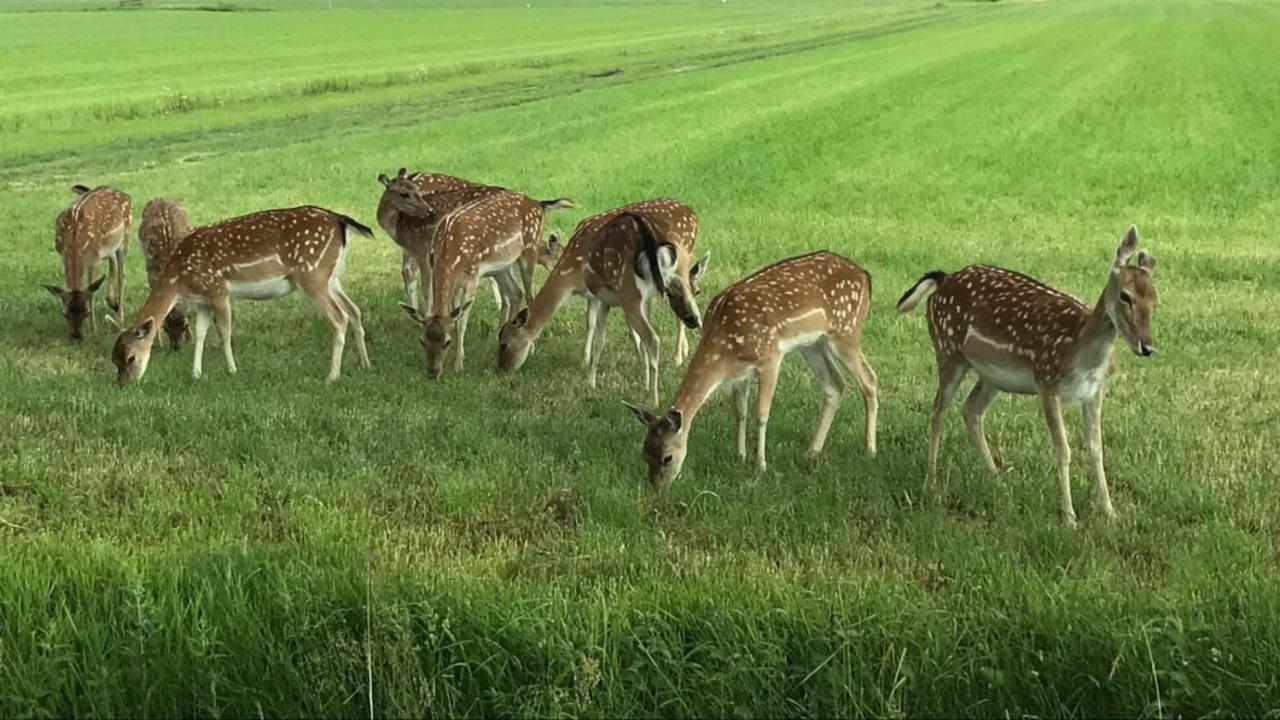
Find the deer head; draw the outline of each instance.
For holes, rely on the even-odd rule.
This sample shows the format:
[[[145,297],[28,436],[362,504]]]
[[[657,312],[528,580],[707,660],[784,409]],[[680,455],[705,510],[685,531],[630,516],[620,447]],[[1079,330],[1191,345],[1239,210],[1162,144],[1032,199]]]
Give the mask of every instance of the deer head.
[[[408,177],[407,168],[400,168],[396,176],[391,178],[384,174],[379,175],[378,181],[385,187],[385,193],[392,206],[398,211],[409,215],[431,219],[435,217],[437,211],[426,199],[425,193]]]
[[[527,359],[534,344],[533,334],[527,327],[529,316],[529,309],[526,305],[515,316],[500,328],[498,340],[499,346],[498,365],[501,370],[508,372],[513,372],[519,370]]]
[[[132,327],[124,329],[117,337],[112,352],[112,360],[116,367],[118,384],[123,386],[139,379],[145,374],[154,342],[158,334],[154,318],[149,316]]]
[[[190,337],[190,331],[187,316],[181,309],[175,308],[166,317],[163,323],[163,329],[168,339],[171,349],[175,351],[179,350],[183,341]]]
[[[559,260],[563,254],[564,248],[559,233],[553,232],[549,234],[547,242],[539,247],[539,251],[537,259],[537,263],[546,269],[551,270]]]
[[[93,296],[106,279],[105,275],[96,280],[83,290],[70,290],[52,285],[44,285],[49,292],[60,299],[63,305],[63,315],[67,323],[71,339],[76,341],[83,340],[83,327],[85,322],[92,315]]]
[[[1117,249],[1107,286],[1103,295],[1104,310],[1113,325],[1136,355],[1149,356],[1155,352],[1151,331],[1151,319],[1158,300],[1153,274],[1156,263],[1155,258],[1145,251],[1138,251],[1138,236],[1136,227],[1131,225]],[[1137,259],[1136,265],[1130,265],[1129,261],[1136,253]]]
[[[646,426],[647,430],[642,447],[642,454],[647,466],[647,475],[650,485],[656,489],[676,479],[680,473],[686,454],[688,434],[680,411],[673,408],[664,414],[657,416],[647,410],[627,403],[623,403],[640,423]]]
[[[423,330],[421,341],[423,349],[427,375],[429,379],[437,379],[441,373],[455,334],[457,322],[470,307],[470,300],[455,308],[447,315],[434,315],[425,319],[416,308],[402,303],[401,306],[413,321],[421,326]]]

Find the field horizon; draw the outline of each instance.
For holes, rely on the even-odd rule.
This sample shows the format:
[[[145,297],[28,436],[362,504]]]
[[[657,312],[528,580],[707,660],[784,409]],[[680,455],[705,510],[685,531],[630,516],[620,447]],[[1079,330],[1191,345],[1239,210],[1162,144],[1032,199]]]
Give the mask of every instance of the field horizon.
[[[192,0],[91,13],[116,3],[23,0],[0,16],[0,202],[11,236],[0,267],[0,716],[1005,716],[1280,717],[1280,378],[1273,369],[1280,340],[1280,175],[1280,6],[1262,0],[918,2],[462,2],[242,0],[230,8]],[[416,328],[402,314],[398,250],[382,232],[351,242],[343,284],[364,313],[373,368],[362,371],[349,341],[341,380],[325,383],[331,330],[302,293],[271,303],[234,303],[237,375],[229,375],[211,339],[200,382],[190,379],[191,349],[158,348],[141,383],[116,388],[105,325],[76,345],[43,283],[62,283],[52,228],[75,183],[112,185],[134,198],[124,309],[131,318],[147,295],[136,229],[145,202],[161,195],[182,201],[197,225],[272,207],[319,204],[376,228],[377,176],[400,168],[453,174],[577,204],[547,219],[565,238],[581,218],[633,201],[670,195],[691,204],[702,219],[697,251],[713,253],[700,301],[775,260],[825,248],[857,261],[874,277],[864,348],[880,379],[879,455],[864,455],[861,397],[847,390],[822,458],[804,455],[821,397],[800,359],[787,359],[769,425],[769,471],[737,460],[730,397],[720,392],[699,416],[682,477],[660,494],[645,486],[641,430],[621,402],[646,403],[639,360],[615,311],[598,389],[587,389],[581,365],[585,304],[566,303],[519,374],[497,372],[494,301],[482,291],[467,336],[467,369],[426,380]],[[1062,526],[1052,447],[1034,399],[1001,396],[987,418],[988,438],[1009,469],[993,480],[968,442],[956,402],[944,424],[940,499],[923,494],[934,362],[922,314],[897,316],[893,303],[923,272],[983,262],[1019,270],[1092,303],[1103,287],[1116,245],[1131,222],[1157,260],[1156,356],[1140,359],[1120,345],[1103,415],[1115,524],[1097,513],[1078,409],[1067,414],[1078,530]],[[678,386],[672,313],[655,305],[663,404]]]

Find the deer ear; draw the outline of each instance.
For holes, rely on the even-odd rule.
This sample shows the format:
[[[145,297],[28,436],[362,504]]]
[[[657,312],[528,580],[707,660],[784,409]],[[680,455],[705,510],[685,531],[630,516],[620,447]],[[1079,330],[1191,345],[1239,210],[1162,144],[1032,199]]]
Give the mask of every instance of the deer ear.
[[[681,431],[683,419],[681,412],[675,408],[671,408],[666,415],[666,419],[671,426],[672,430],[677,433]]]
[[[559,247],[560,243],[560,235],[556,231],[549,234],[547,242],[548,249],[553,250],[553,251]]]
[[[400,306],[412,321],[420,325],[424,323],[424,321],[417,308],[405,303],[400,303]]]
[[[90,293],[95,293],[101,286],[108,276],[104,275],[100,277],[86,288],[86,291]]]
[[[521,328],[527,323],[529,315],[529,310],[527,306],[521,309],[512,319],[510,323],[513,328]]]
[[[691,277],[696,279],[700,277],[704,274],[709,263],[710,251],[708,251],[698,261],[691,270]]]
[[[77,184],[72,186],[72,191],[77,194],[84,194],[89,192],[90,188],[82,184]]]
[[[456,321],[458,319],[469,309],[473,301],[470,300],[457,307],[451,312],[451,318]]]
[[[1125,234],[1116,252],[1114,267],[1116,269],[1124,267],[1132,256],[1137,251],[1138,239],[1138,235],[1136,225],[1131,225]]]
[[[656,422],[657,418],[652,413],[645,409],[631,404],[624,401],[622,404],[627,407],[639,422],[647,427]]]
[[[144,340],[151,332],[154,327],[154,317],[148,317],[135,329],[134,334],[136,340]]]
[[[42,285],[48,292],[61,299],[65,297],[66,291],[59,287],[51,285]]]
[[[378,180],[381,184],[385,186],[389,186],[391,182],[390,178],[384,173],[378,176]]]
[[[1156,260],[1154,256],[1145,251],[1140,251],[1138,254],[1137,263],[1139,267],[1152,274],[1156,266]]]
[[[406,167],[401,167],[397,173],[397,178],[403,178],[407,176],[408,171]]]

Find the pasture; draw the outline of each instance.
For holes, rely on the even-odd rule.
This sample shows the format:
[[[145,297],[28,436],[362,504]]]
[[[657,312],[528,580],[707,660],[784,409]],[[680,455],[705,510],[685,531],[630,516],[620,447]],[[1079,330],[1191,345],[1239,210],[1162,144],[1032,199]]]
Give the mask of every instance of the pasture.
[[[1280,379],[1275,370],[1280,337],[1280,6],[1259,0],[972,2],[481,2],[253,0],[218,13],[156,5],[133,11],[79,12],[95,3],[23,0],[0,12],[0,207],[8,237],[0,263],[0,715],[648,716],[911,715],[1280,715]],[[380,174],[402,166],[469,177],[579,204],[547,221],[566,234],[583,216],[646,197],[678,196],[701,214],[699,249],[713,251],[702,300],[754,269],[787,256],[827,248],[859,261],[875,278],[864,348],[880,376],[879,456],[862,454],[862,402],[849,390],[821,459],[804,456],[820,397],[802,362],[787,361],[772,412],[767,473],[736,459],[729,396],[717,395],[698,419],[682,477],[658,496],[645,487],[640,428],[619,401],[644,402],[640,362],[615,312],[598,390],[582,382],[583,302],[567,303],[518,375],[495,371],[496,310],[485,292],[472,319],[466,371],[426,380],[416,328],[400,312],[399,252],[383,233],[352,244],[344,285],[364,311],[373,369],[362,371],[350,350],[341,380],[325,383],[330,330],[301,293],[273,303],[235,305],[238,375],[229,376],[213,343],[200,382],[190,380],[191,349],[158,348],[143,382],[117,389],[106,328],[74,346],[44,284],[61,281],[51,228],[74,183],[109,184],[133,195],[134,217],[157,194],[182,200],[197,225],[269,207],[317,203],[374,225]],[[1068,414],[1079,530],[1061,525],[1052,449],[1034,400],[1002,396],[987,419],[989,439],[1010,469],[994,480],[986,474],[953,407],[944,428],[939,501],[922,494],[935,366],[922,316],[895,316],[894,301],[925,271],[988,262],[1024,271],[1092,302],[1102,288],[1116,243],[1131,222],[1159,261],[1154,358],[1120,349],[1104,415],[1108,470],[1118,523],[1095,514],[1078,412]],[[664,399],[677,387],[671,312],[657,307]],[[131,316],[146,297],[141,254],[132,238],[124,307]]]

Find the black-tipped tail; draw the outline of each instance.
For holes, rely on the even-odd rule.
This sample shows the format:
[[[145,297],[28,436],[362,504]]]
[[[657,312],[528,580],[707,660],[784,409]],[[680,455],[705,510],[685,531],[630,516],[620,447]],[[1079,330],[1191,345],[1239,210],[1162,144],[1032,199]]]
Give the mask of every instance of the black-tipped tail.
[[[897,304],[897,310],[901,313],[910,312],[922,301],[929,291],[941,284],[948,275],[944,272],[936,270],[925,273],[910,289],[903,294]]]
[[[72,186],[71,190],[77,194],[84,194],[90,192],[91,188],[85,185],[81,184],[77,184]]]
[[[337,216],[343,228],[351,230],[362,236],[369,238],[373,238],[373,231],[370,227],[363,224],[348,216],[339,214]]]
[[[545,212],[574,208],[575,206],[574,202],[568,198],[563,197],[552,200],[540,200],[539,202]]]

